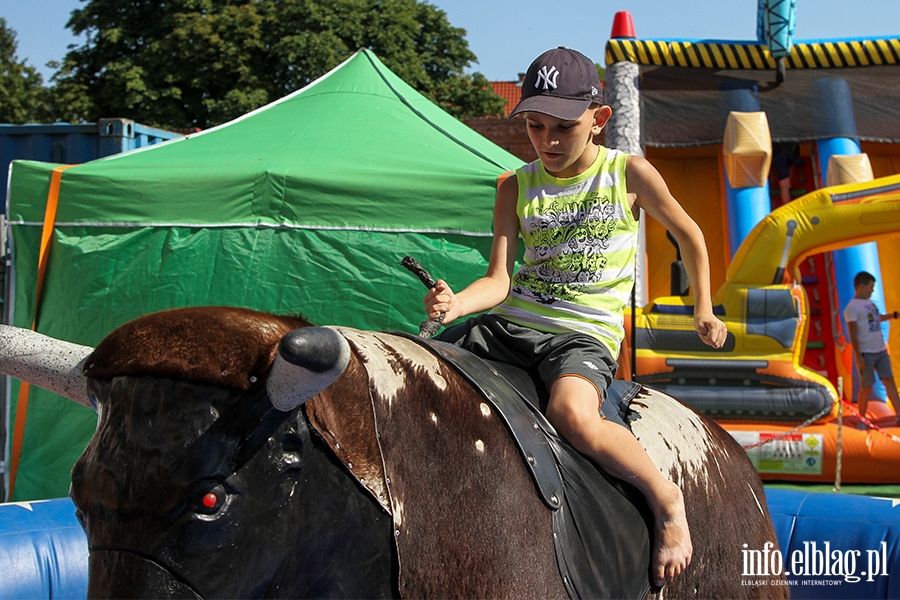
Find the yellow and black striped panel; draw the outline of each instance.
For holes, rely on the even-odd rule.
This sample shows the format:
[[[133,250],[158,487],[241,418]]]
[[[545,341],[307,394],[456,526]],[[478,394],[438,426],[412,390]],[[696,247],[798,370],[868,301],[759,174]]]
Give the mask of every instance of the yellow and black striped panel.
[[[617,39],[609,39],[606,48],[606,65],[627,61],[645,65],[738,69],[776,69],[776,62],[765,45],[718,42]],[[855,40],[815,43],[795,43],[785,62],[788,68],[832,68],[889,65],[900,64],[900,38],[871,40]]]

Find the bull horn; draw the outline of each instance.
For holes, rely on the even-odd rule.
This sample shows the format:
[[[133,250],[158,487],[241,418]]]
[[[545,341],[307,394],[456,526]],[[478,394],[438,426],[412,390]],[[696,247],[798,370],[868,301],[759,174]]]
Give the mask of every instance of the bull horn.
[[[333,329],[325,327],[305,327],[291,331],[282,338],[279,344],[279,349],[267,381],[267,392],[272,403],[279,410],[290,411],[321,392],[340,377],[348,365],[351,352],[347,340]]]
[[[0,325],[0,372],[63,396],[85,406],[91,407],[86,387],[86,380],[82,371],[85,360],[93,352],[93,348],[55,339],[30,330],[6,325]]]

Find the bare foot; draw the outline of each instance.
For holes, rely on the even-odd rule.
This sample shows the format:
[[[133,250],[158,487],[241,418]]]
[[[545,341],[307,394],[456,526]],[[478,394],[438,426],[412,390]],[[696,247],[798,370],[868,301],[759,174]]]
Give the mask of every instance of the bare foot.
[[[654,510],[656,526],[655,539],[656,547],[652,572],[657,586],[661,587],[681,574],[691,562],[693,549],[681,490],[675,484],[671,484],[673,489],[667,496],[663,503]]]

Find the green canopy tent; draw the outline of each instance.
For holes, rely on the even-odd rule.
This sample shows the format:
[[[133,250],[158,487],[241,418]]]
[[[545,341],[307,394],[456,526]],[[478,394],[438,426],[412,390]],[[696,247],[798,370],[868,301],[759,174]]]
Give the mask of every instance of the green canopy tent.
[[[36,330],[44,334],[93,347],[112,329],[145,313],[181,306],[234,305],[283,314],[302,314],[316,324],[338,324],[361,328],[415,331],[423,317],[423,286],[398,263],[407,253],[419,259],[433,274],[459,287],[484,272],[490,248],[493,200],[499,176],[522,162],[448,115],[389,71],[372,53],[364,49],[304,89],[220,127],[144,149],[74,166],[58,174],[58,209],[51,227],[45,227],[45,209],[55,194],[50,184],[56,165],[24,161],[13,162],[8,197],[8,235],[12,258],[6,322],[31,328],[37,305]],[[20,412],[19,381],[7,382],[9,471],[16,471],[13,500],[52,498],[68,493],[69,471],[95,428],[95,413],[46,391],[32,388]],[[36,294],[42,229],[51,233],[46,272],[38,305]],[[16,440],[15,421],[25,424]]]

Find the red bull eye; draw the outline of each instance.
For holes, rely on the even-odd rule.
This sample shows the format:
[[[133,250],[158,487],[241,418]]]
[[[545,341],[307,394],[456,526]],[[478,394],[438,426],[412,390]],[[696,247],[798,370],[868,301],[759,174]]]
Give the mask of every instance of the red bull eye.
[[[208,479],[197,482],[196,486],[190,494],[190,510],[198,514],[209,516],[216,514],[227,502],[229,493],[222,483]]]

